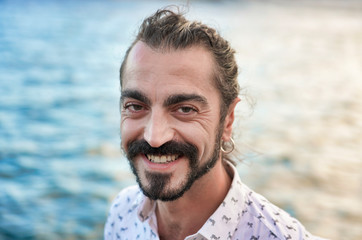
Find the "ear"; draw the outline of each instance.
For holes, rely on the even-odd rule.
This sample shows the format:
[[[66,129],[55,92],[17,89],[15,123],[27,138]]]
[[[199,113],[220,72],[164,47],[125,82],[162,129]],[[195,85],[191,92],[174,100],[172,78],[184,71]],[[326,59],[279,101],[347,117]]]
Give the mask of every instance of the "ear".
[[[225,141],[225,142],[229,141],[232,135],[232,126],[235,118],[235,114],[234,114],[237,103],[240,101],[240,98],[236,97],[233,102],[230,104],[227,115],[226,115],[224,123],[224,128],[222,136],[223,141]]]

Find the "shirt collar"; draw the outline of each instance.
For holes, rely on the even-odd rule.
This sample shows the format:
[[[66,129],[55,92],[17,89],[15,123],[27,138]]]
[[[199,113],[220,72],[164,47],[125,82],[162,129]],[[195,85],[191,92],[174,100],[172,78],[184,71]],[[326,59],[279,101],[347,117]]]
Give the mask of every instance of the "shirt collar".
[[[138,210],[137,215],[140,221],[143,222],[147,220],[152,217],[152,216],[155,212],[156,205],[154,200],[152,200],[142,194],[142,199],[141,197],[140,202]]]
[[[246,208],[245,200],[245,194],[242,190],[242,184],[238,173],[236,168],[231,163],[227,162],[227,166],[229,167],[230,171],[233,175],[233,179],[229,190],[225,198],[222,203],[214,213],[203,226],[198,233],[202,234],[202,236],[208,239],[212,239],[213,234],[216,239],[231,239],[231,237],[237,229],[237,226],[243,214],[243,212]]]

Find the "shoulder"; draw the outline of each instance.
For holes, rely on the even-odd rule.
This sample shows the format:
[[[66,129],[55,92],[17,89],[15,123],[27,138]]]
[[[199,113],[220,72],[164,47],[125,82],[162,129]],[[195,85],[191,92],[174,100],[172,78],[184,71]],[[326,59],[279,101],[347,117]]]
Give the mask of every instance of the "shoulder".
[[[108,235],[113,235],[115,229],[125,229],[127,228],[125,224],[129,221],[136,221],[137,215],[135,210],[138,206],[143,197],[142,193],[138,186],[131,186],[122,190],[115,198],[112,203],[110,208],[105,226],[105,237]]]
[[[135,185],[136,186],[131,186],[124,189],[120,192],[117,195],[113,201],[111,205],[111,207],[109,213],[110,216],[117,215],[123,215],[128,212],[130,208],[134,208],[134,206],[138,205],[138,204],[143,196],[143,195],[139,187]]]
[[[112,209],[112,208],[125,207],[128,205],[130,205],[135,201],[139,199],[139,198],[142,194],[140,188],[136,185],[132,186],[130,186],[126,188],[119,192],[113,201],[111,207],[111,211]]]
[[[259,194],[254,192],[244,185],[243,187],[246,194],[244,195],[245,199],[245,212],[248,217],[244,218],[243,225],[252,232],[253,232],[252,239],[258,239],[259,236],[261,240],[262,239],[306,239],[304,240],[313,239],[317,239],[310,234],[304,227],[300,222],[291,216],[285,211],[281,209],[267,200],[266,198]]]

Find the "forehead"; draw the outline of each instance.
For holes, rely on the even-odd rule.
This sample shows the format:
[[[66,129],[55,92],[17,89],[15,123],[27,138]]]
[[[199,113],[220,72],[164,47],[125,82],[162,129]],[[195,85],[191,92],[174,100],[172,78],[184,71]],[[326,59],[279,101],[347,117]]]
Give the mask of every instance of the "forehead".
[[[139,40],[134,46],[129,53],[123,75],[122,84],[122,88],[139,87],[145,84],[174,86],[175,85],[187,85],[191,88],[197,88],[197,87],[210,90],[212,88],[216,89],[214,82],[214,73],[215,65],[213,55],[207,50],[200,46],[192,46],[185,49],[169,49],[165,50],[153,49],[148,46]]]

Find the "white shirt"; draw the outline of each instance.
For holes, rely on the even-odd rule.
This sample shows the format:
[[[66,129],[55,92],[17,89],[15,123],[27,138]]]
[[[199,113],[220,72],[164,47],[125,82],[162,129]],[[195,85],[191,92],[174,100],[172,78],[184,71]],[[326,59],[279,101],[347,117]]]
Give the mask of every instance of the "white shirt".
[[[272,204],[262,196],[254,192],[242,183],[235,167],[229,164],[234,174],[231,186],[223,202],[197,233],[185,238],[185,240],[262,240],[266,239],[279,240],[294,240],[323,239],[314,236],[307,232],[300,222],[290,216],[289,214]],[[112,204],[104,230],[104,240],[159,240],[157,228],[157,221],[155,212],[156,202],[144,196],[138,186],[133,186],[125,189],[120,192]]]

